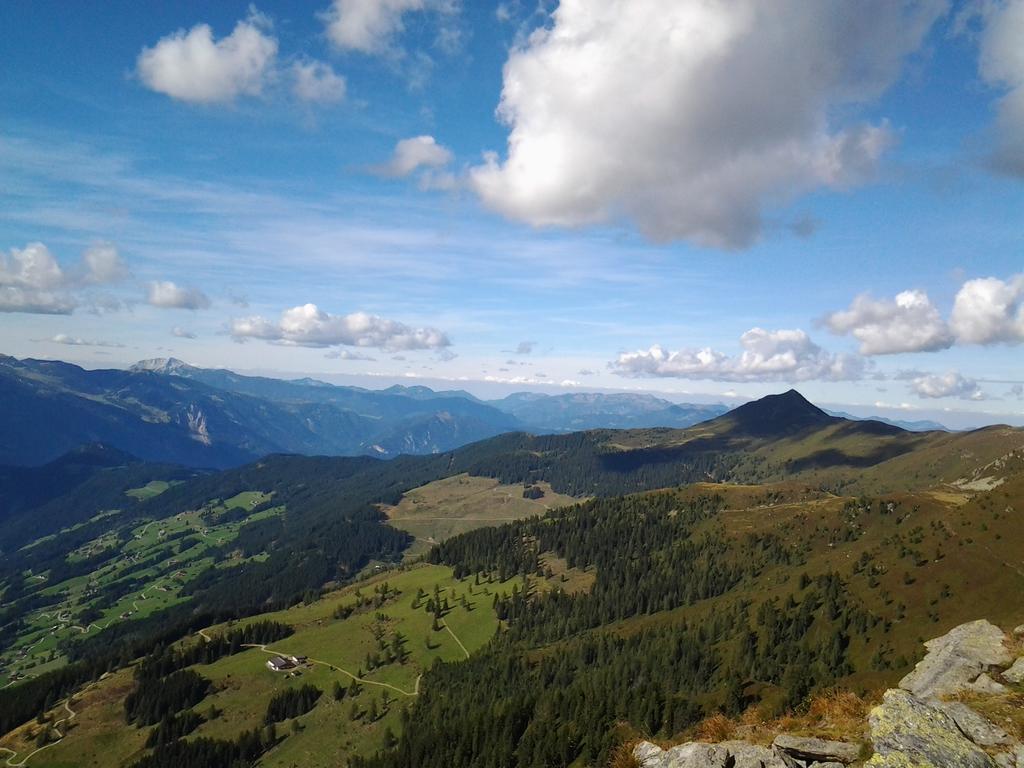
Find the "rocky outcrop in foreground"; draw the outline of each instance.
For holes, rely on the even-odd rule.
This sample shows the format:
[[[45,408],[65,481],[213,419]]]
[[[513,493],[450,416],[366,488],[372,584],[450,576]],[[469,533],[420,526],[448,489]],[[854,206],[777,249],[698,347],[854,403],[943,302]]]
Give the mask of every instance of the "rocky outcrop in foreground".
[[[890,689],[868,717],[869,744],[834,741],[780,734],[769,747],[736,740],[714,744],[691,742],[666,749],[645,741],[636,746],[632,754],[643,768],[836,768],[861,764],[864,754],[873,755],[863,765],[873,768],[1024,768],[1024,745],[1008,729],[984,716],[977,708],[993,711],[1019,706],[1019,688],[1024,682],[1024,657],[1015,659],[1009,649],[1012,641],[998,628],[983,619],[960,626],[925,644],[928,654],[894,689]],[[1024,638],[1024,625],[1013,632]]]
[[[664,750],[649,742],[643,742],[636,747],[633,754],[644,768],[801,768],[806,765],[817,765],[823,768],[841,768],[856,760],[860,749],[859,745],[811,738],[806,738],[782,735],[770,747],[755,745],[742,741],[728,741],[715,744],[691,742]]]

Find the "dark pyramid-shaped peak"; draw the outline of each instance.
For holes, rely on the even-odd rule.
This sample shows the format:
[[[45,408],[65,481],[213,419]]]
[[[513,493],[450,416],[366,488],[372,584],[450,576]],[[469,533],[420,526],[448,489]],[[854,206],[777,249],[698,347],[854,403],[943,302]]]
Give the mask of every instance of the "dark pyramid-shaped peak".
[[[731,431],[754,436],[784,436],[811,428],[823,426],[841,420],[831,416],[810,402],[793,388],[785,393],[767,396],[745,404],[720,417],[722,421],[730,424]]]

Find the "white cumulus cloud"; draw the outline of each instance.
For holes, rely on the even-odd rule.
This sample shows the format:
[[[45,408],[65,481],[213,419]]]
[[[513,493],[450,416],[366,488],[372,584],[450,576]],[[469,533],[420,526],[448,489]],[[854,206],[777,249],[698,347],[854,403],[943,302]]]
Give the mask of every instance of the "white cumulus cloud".
[[[270,23],[265,16],[253,10],[247,18],[238,22],[230,35],[215,41],[211,27],[207,24],[198,24],[186,32],[182,29],[164,37],[151,48],[144,48],[137,59],[137,71],[143,83],[152,90],[182,101],[193,103],[229,102],[241,95],[259,95],[267,79],[271,75],[278,48],[277,40],[269,32]]]
[[[755,327],[742,335],[739,342],[743,350],[737,357],[709,348],[669,351],[657,345],[645,350],[621,354],[610,366],[617,374],[634,377],[663,377],[744,382],[760,381],[855,380],[864,376],[864,362],[856,356],[829,353],[814,343],[804,331],[798,329],[771,331]]]
[[[404,139],[397,142],[389,162],[377,169],[382,175],[396,177],[405,177],[422,168],[440,168],[451,162],[453,156],[451,151],[438,143],[432,136],[423,135]]]
[[[153,281],[148,284],[146,301],[152,306],[162,308],[195,310],[208,308],[211,303],[208,297],[197,287],[181,286],[171,281]]]
[[[842,188],[869,179],[892,137],[885,123],[832,122],[839,109],[872,102],[898,78],[905,58],[919,48],[926,33],[947,8],[946,0],[781,1],[737,0],[667,3],[662,0],[561,0],[548,25],[537,30],[507,60],[498,115],[511,128],[504,161],[492,152],[471,173],[471,183],[488,206],[507,216],[539,226],[576,226],[626,217],[655,240],[685,239],[717,247],[742,247],[757,239],[767,210],[813,188]]]
[[[387,351],[401,351],[423,349],[439,349],[451,345],[446,333],[433,328],[413,328],[402,323],[361,312],[341,316],[331,314],[318,308],[315,304],[304,304],[284,311],[277,322],[257,316],[232,320],[230,333],[237,342],[253,338],[290,345],[316,347],[347,346],[380,348]]]
[[[950,324],[959,342],[969,344],[1019,343],[1024,341],[1024,274],[1018,274],[1005,281],[994,277],[974,279],[964,283],[955,298]]]
[[[16,312],[42,314],[69,314],[86,299],[84,292],[90,287],[117,282],[126,276],[127,272],[115,248],[110,245],[94,246],[85,252],[80,263],[67,270],[63,269],[53,253],[41,242],[33,242],[20,249],[13,247],[7,255],[0,250],[0,312]]]
[[[911,385],[911,390],[922,398],[946,398],[951,397],[968,400],[984,400],[985,396],[976,381],[965,377],[954,370],[942,375],[924,375],[912,380]]]
[[[344,77],[336,73],[330,65],[319,61],[299,61],[292,64],[293,91],[296,97],[300,100],[307,103],[332,103],[342,101],[346,94],[346,81]]]
[[[181,327],[174,327],[171,332],[174,337],[192,340],[197,338],[197,333]]]
[[[857,296],[848,309],[830,314],[824,320],[825,326],[835,333],[842,335],[850,334],[860,342],[860,353],[866,355],[879,355],[910,352],[933,351],[950,347],[954,340],[946,323],[925,292],[918,290],[900,292],[893,300],[876,300],[867,295]]]
[[[391,46],[394,38],[403,28],[402,17],[406,12],[424,10],[426,0],[334,0],[329,8],[322,13],[328,39],[338,49],[372,54],[384,52]]]

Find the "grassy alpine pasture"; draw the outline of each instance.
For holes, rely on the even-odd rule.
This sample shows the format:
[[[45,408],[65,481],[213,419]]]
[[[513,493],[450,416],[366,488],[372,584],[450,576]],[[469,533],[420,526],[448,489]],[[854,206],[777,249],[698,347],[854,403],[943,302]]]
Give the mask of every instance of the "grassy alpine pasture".
[[[280,690],[311,684],[324,691],[313,710],[297,718],[297,727],[287,720],[276,725],[281,742],[261,759],[260,766],[337,766],[353,754],[368,754],[384,746],[388,731],[396,737],[402,730],[401,711],[415,699],[422,674],[437,660],[458,661],[486,644],[500,626],[491,604],[495,596],[523,588],[520,577],[501,584],[454,579],[450,568],[421,564],[379,575],[327,595],[310,604],[254,617],[250,621],[269,619],[294,626],[294,634],[264,648],[253,647],[210,664],[198,664],[192,668],[213,682],[213,691],[192,709],[207,719],[190,737],[234,738],[241,730],[262,727],[269,699]],[[75,765],[112,768],[142,756],[148,729],[125,725],[122,700],[132,687],[131,670],[122,670],[89,686],[69,704],[78,713],[65,738],[32,757],[28,764],[34,768],[54,768]],[[0,741],[0,745],[23,755],[30,752],[41,725],[29,724]],[[309,657],[309,663],[287,672],[272,672],[265,661],[277,654]],[[380,652],[379,636],[388,648],[398,641],[404,658],[372,669],[368,657]],[[436,595],[449,606],[437,624],[425,604]],[[208,637],[246,622],[240,621],[203,630]],[[52,720],[66,716],[61,705],[53,709]],[[334,698],[335,681],[345,689],[341,699]],[[193,636],[183,643],[205,643],[201,636]],[[339,609],[354,609],[344,619]]]
[[[414,699],[421,675],[436,660],[459,661],[486,643],[499,628],[491,603],[495,593],[506,593],[522,585],[520,580],[474,586],[472,580],[456,581],[446,567],[421,565],[399,572],[387,573],[332,594],[312,604],[258,617],[294,625],[296,633],[266,648],[287,655],[308,656],[312,664],[293,677],[269,671],[264,664],[271,654],[256,648],[195,669],[216,682],[219,690],[196,708],[200,712],[212,704],[225,713],[200,727],[196,734],[230,738],[242,730],[260,725],[270,696],[282,688],[311,683],[325,691],[314,710],[300,718],[302,730],[292,733],[260,761],[263,766],[330,766],[342,764],[348,755],[370,753],[383,746],[387,729],[397,736],[401,729],[400,710]],[[404,639],[405,660],[370,669],[367,657],[379,650],[378,635],[387,643],[397,635]],[[344,619],[333,618],[338,607],[355,605],[359,595],[372,599],[385,582],[391,595],[378,606],[369,604]],[[433,615],[425,610],[425,601],[436,593],[451,606],[434,630]],[[334,681],[350,690],[355,675],[359,680],[359,694],[334,701]],[[376,707],[379,717],[372,720],[370,709]],[[278,728],[282,732],[291,725],[283,722]],[[420,589],[427,596],[416,602]]]
[[[165,520],[146,522],[126,529],[109,531],[69,553],[67,563],[77,563],[116,548],[118,554],[91,572],[46,585],[40,593],[53,601],[28,616],[15,641],[0,653],[0,687],[25,677],[31,677],[64,664],[64,658],[59,648],[60,642],[85,637],[116,622],[142,618],[181,601],[182,586],[215,563],[208,550],[231,542],[244,524],[281,513],[282,507],[266,508],[250,514],[236,515],[268,500],[268,496],[259,492],[245,492],[223,501],[211,501],[198,510],[185,511]],[[230,559],[215,564],[226,567],[234,563]],[[49,574],[34,574],[43,581],[48,581]],[[117,595],[115,599],[106,599],[105,594]]]
[[[536,499],[524,498],[522,485],[502,484],[496,479],[460,474],[429,483],[406,493],[398,504],[382,508],[392,526],[406,531],[415,537],[416,541],[406,554],[409,559],[428,550],[432,544],[476,528],[517,520],[544,513],[550,509],[575,503],[580,499],[554,492],[548,482],[537,483],[544,495]]]
[[[171,486],[170,482],[163,480],[154,480],[149,482],[144,486],[127,490],[124,494],[140,500],[145,500],[156,496],[164,492]]]

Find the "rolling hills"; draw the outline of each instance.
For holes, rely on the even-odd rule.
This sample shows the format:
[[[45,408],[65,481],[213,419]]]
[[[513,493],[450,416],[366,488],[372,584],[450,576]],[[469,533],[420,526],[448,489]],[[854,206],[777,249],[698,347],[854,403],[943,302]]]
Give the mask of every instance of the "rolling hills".
[[[270,455],[239,467],[209,473],[150,463],[100,446],[78,451],[45,467],[0,470],[0,489],[24,488],[8,527],[31,519],[50,532],[4,555],[1,661],[12,687],[0,693],[0,725],[21,729],[0,744],[21,753],[41,707],[55,723],[60,702],[76,690],[98,717],[69,732],[49,753],[64,760],[85,749],[96,766],[116,765],[85,744],[111,744],[122,762],[165,752],[142,747],[150,731],[125,729],[115,699],[143,685],[124,666],[156,647],[202,645],[199,629],[223,632],[271,617],[295,632],[280,647],[407,690],[422,673],[418,689],[376,718],[354,718],[326,692],[333,678],[318,666],[280,686],[252,648],[211,664],[184,665],[212,685],[185,718],[196,734],[167,743],[167,759],[199,761],[199,749],[223,749],[254,727],[274,694],[312,682],[326,691],[292,731],[250,746],[263,764],[333,765],[338,755],[373,766],[488,765],[601,765],[626,737],[683,734],[706,717],[756,708],[772,715],[803,706],[805,696],[833,685],[866,694],[907,670],[922,638],[981,615],[1006,625],[1024,620],[1024,607],[1010,598],[1024,587],[1019,542],[1024,532],[1024,430],[997,426],[969,433],[909,432],[892,425],[833,417],[792,391],[762,399],[692,427],[586,431],[567,434],[505,434],[443,453],[393,458]],[[373,654],[375,630],[403,633],[418,659],[444,628],[444,609],[424,643],[423,616],[407,613],[418,571],[428,597],[434,583],[449,591],[449,616],[477,639],[436,666],[388,667],[369,676],[370,660],[336,657],[354,637]],[[337,598],[408,578],[397,605],[345,616]],[[471,596],[487,586],[487,608]]]

